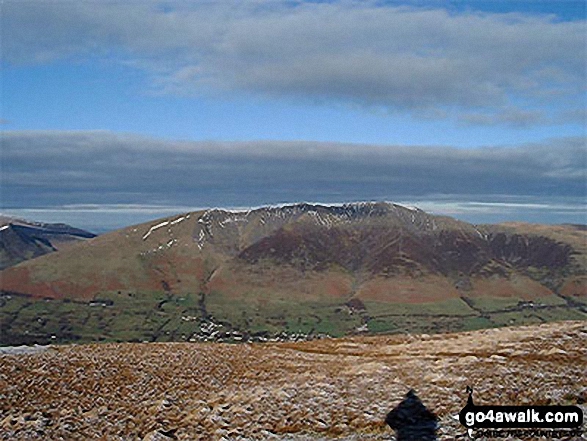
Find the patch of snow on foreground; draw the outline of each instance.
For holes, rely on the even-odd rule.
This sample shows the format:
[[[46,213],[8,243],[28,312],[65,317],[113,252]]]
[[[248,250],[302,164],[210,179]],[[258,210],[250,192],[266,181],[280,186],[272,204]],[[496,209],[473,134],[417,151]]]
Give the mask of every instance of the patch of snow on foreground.
[[[51,346],[47,345],[38,345],[30,346],[23,345],[19,346],[3,346],[5,347],[0,346],[0,356],[7,355],[12,355],[31,354],[41,352],[46,350]]]

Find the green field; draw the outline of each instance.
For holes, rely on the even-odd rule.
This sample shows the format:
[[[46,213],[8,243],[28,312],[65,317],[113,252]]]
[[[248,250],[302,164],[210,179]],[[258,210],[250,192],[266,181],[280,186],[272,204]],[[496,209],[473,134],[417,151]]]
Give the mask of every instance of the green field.
[[[532,324],[564,320],[587,320],[583,306],[569,306],[562,297],[554,296],[540,299],[530,304],[517,299],[480,298],[472,299],[454,299],[430,304],[399,304],[368,302],[358,308],[331,301],[293,302],[286,299],[277,300],[260,297],[253,293],[237,300],[214,293],[207,296],[197,293],[181,296],[172,296],[163,292],[107,293],[90,302],[38,299],[15,295],[0,296],[0,344],[5,345],[109,341],[183,341],[190,340],[223,341],[304,339],[327,335],[335,337],[362,332],[376,333],[431,333],[461,331],[502,326]]]

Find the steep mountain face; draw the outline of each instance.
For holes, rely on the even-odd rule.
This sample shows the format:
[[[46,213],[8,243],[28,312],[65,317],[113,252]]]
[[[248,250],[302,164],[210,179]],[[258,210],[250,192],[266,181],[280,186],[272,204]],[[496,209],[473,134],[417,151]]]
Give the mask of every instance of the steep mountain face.
[[[96,237],[92,233],[63,224],[57,224],[37,223],[4,216],[0,216],[0,270],[17,264],[23,261],[44,255],[77,241]]]
[[[69,299],[123,308],[154,304],[149,324],[141,320],[141,326],[165,330],[178,314],[184,322],[175,330],[167,330],[172,337],[190,321],[197,325],[212,321],[234,331],[299,329],[307,332],[343,333],[355,330],[390,331],[411,330],[416,324],[403,320],[408,316],[444,317],[437,330],[496,326],[525,318],[535,323],[560,318],[585,318],[587,231],[575,226],[542,226],[519,224],[477,226],[389,203],[357,203],[335,206],[301,204],[236,212],[214,209],[175,216],[113,232],[0,272],[2,291],[7,295],[27,295],[33,298]],[[569,306],[573,311],[570,317],[560,312]],[[497,311],[504,314],[498,321],[492,314]],[[100,325],[107,329],[110,316]],[[192,328],[181,335],[193,335]]]

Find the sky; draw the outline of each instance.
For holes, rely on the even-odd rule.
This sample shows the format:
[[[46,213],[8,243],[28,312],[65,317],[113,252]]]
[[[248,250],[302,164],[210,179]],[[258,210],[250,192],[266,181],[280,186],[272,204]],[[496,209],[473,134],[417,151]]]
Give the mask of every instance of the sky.
[[[0,211],[38,221],[64,222],[99,232],[185,211],[210,207],[243,208],[305,201],[327,203],[373,200],[395,201],[476,223],[519,221],[550,223],[586,223],[587,30],[585,2],[569,0],[415,1],[117,1],[3,0],[0,4],[0,120],[1,140]]]

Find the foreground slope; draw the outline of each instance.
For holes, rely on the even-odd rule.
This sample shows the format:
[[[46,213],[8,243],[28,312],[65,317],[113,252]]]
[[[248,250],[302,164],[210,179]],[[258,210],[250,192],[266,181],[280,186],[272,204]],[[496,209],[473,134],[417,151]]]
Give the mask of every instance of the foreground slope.
[[[120,230],[2,271],[1,277],[4,343],[74,339],[163,340],[200,339],[267,339],[286,333],[289,338],[321,334],[340,335],[352,332],[444,331],[585,317],[586,231],[572,226],[547,227],[518,224],[477,226],[389,203],[360,203],[337,206],[302,204],[237,212],[215,209],[175,216]]]
[[[386,414],[414,387],[422,400],[440,419],[439,440],[452,440],[466,432],[453,418],[466,403],[465,386],[474,386],[476,404],[516,405],[527,404],[577,404],[586,410],[587,328],[584,322],[562,322],[535,326],[494,329],[456,334],[346,338],[297,343],[275,343],[236,345],[209,343],[152,343],[55,346],[37,353],[0,355],[0,390],[4,391],[0,411],[0,440],[51,439],[170,440],[162,434],[172,435],[178,440],[300,440],[342,438],[348,440],[391,439],[391,431],[383,424]]]

